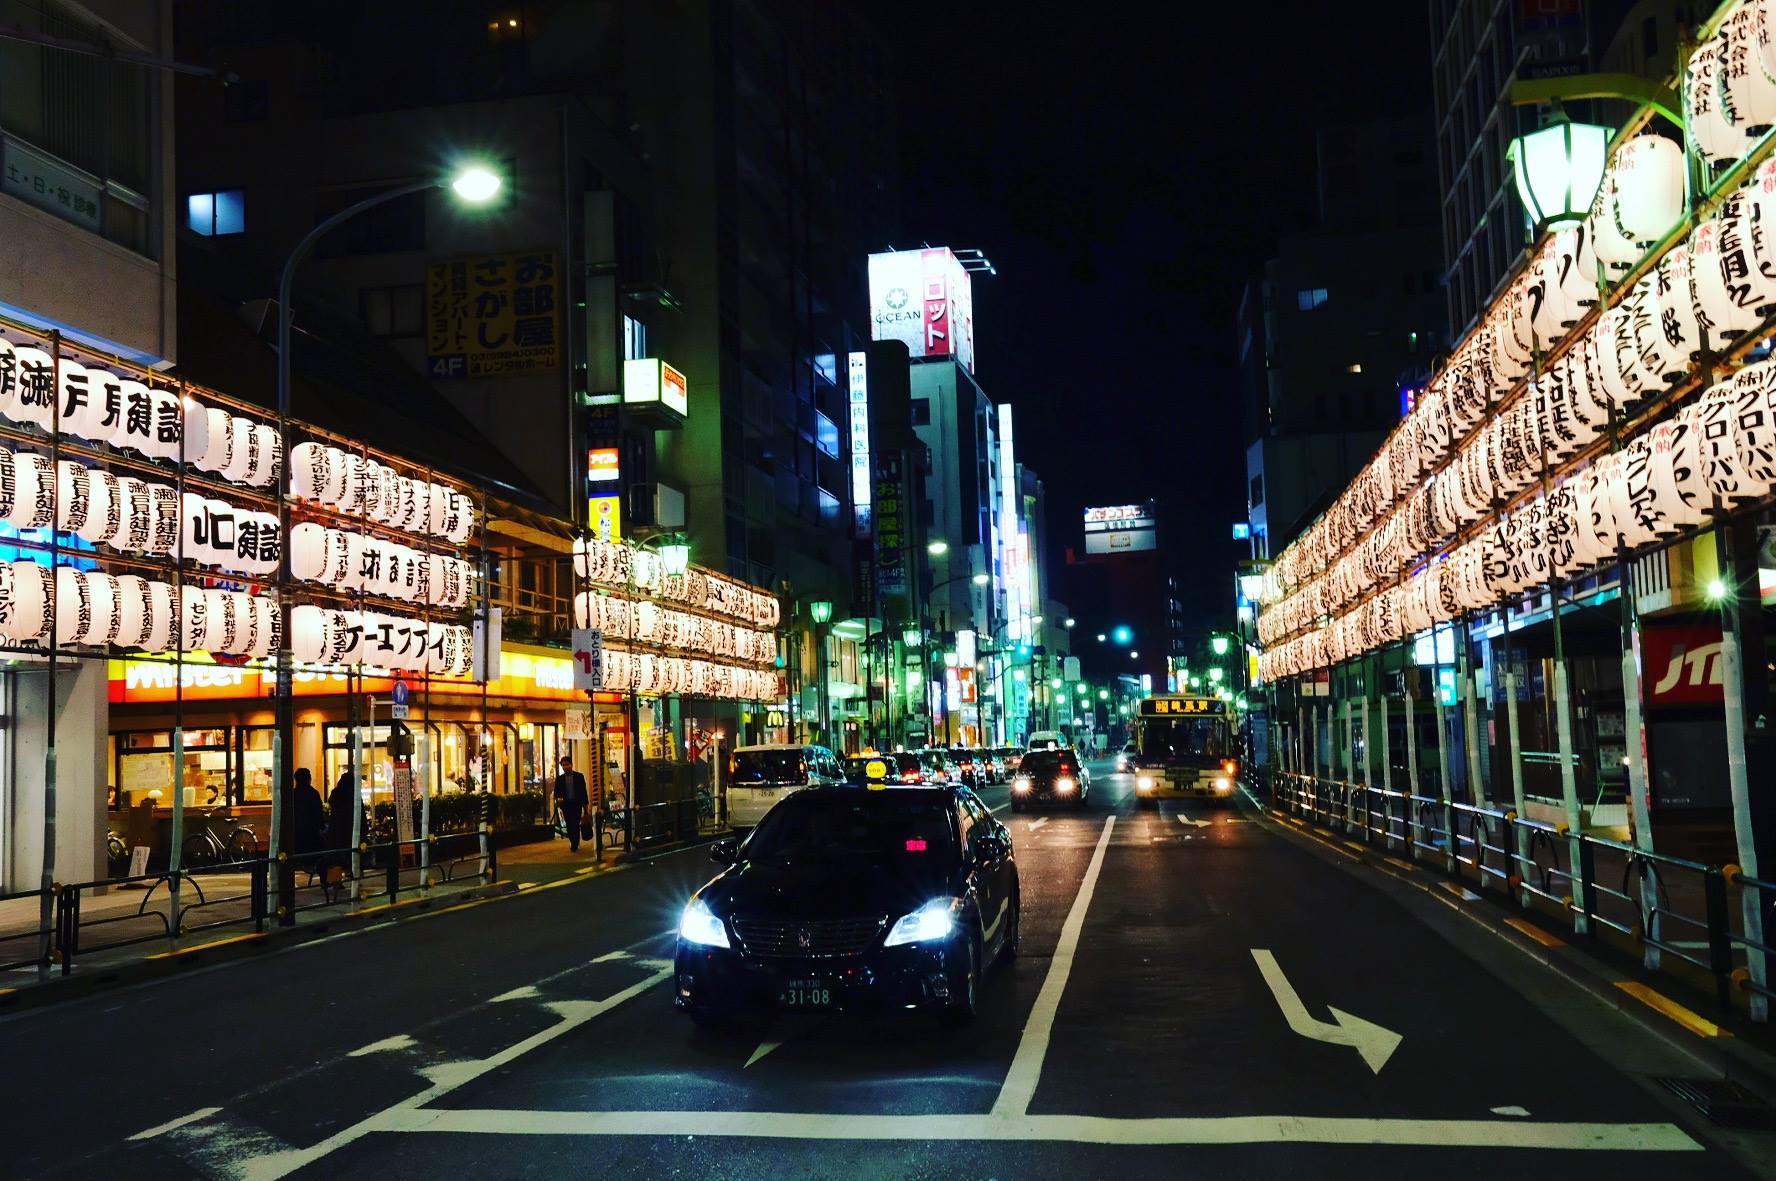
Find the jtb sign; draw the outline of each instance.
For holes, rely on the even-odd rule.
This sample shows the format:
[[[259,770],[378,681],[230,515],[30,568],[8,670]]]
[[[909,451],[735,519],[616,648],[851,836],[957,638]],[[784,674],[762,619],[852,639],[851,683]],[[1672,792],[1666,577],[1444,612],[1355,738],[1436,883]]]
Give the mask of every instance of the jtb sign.
[[[1649,705],[1718,704],[1723,703],[1723,671],[1721,665],[1721,632],[1715,627],[1685,627],[1647,626],[1642,629],[1642,680]]]

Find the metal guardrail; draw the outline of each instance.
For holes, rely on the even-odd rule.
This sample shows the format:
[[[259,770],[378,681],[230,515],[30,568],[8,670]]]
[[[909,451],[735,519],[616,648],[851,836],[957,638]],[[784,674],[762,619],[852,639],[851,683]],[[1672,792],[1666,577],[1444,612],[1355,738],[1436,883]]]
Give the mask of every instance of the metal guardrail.
[[[0,971],[31,967],[69,974],[81,956],[157,942],[175,949],[181,938],[237,926],[261,933],[269,922],[294,923],[295,914],[370,902],[393,904],[404,894],[424,896],[435,884],[468,880],[497,881],[498,853],[486,824],[474,831],[332,849],[294,853],[297,883],[292,898],[273,900],[273,860],[262,856],[203,867],[55,885],[49,892],[53,916],[47,941],[40,927],[0,935],[0,944],[27,942],[35,945],[31,956],[0,963]],[[83,902],[95,891],[133,888],[144,891],[134,907],[112,907],[96,916],[84,912]],[[45,890],[0,894],[0,902],[44,898]]]
[[[1647,967],[1670,971],[1667,960],[1682,964],[1712,981],[1718,1005],[1729,1010],[1737,997],[1776,997],[1765,975],[1765,957],[1776,953],[1776,946],[1746,937],[1743,916],[1748,905],[1776,919],[1776,883],[1752,878],[1732,866],[1712,866],[1518,816],[1515,812],[1293,772],[1273,773],[1271,806],[1418,864],[1438,865],[1453,881],[1508,900],[1519,908],[1570,915],[1574,933],[1591,940],[1604,930],[1643,951]],[[1701,903],[1699,911],[1682,907],[1673,899],[1687,894]],[[1600,863],[1621,863],[1620,879],[1600,871]],[[1760,1019],[1762,1006],[1749,1004],[1753,1017]]]

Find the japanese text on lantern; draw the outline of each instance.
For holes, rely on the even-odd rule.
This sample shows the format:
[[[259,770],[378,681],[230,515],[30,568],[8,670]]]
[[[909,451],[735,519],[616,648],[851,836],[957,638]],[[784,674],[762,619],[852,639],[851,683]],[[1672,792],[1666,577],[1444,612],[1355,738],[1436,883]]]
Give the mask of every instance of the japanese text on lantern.
[[[448,260],[428,265],[426,295],[427,354],[431,375],[440,378],[499,377],[557,372],[560,362],[560,280],[556,254],[549,252],[519,252]]]

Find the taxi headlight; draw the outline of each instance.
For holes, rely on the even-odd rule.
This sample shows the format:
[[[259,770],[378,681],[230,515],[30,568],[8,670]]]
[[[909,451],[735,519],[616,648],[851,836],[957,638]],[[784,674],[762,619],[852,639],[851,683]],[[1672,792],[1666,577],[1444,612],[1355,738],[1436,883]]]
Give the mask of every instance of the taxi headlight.
[[[722,948],[729,948],[730,944],[724,924],[701,899],[693,899],[684,911],[679,928],[679,937],[686,942],[698,945]]]
[[[1026,793],[1031,790],[1032,784],[1029,777],[1020,775],[1012,780],[1012,791],[1020,793]]]
[[[1137,790],[1152,790],[1156,785],[1154,777],[1146,775],[1137,776]]]
[[[1054,783],[1055,791],[1064,793],[1073,791],[1077,785],[1076,780],[1070,777],[1063,776],[1056,779]]]
[[[918,910],[904,916],[896,922],[886,938],[884,946],[889,947],[912,943],[939,941],[948,937],[954,928],[957,903],[955,899],[941,898],[932,900]]]

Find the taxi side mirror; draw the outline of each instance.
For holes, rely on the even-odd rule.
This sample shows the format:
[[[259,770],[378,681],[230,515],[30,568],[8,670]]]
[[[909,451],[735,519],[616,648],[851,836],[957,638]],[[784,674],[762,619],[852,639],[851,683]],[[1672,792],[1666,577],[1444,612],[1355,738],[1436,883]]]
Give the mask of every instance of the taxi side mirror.
[[[730,865],[734,863],[737,851],[737,843],[731,839],[725,839],[716,842],[710,846],[710,860],[719,865]]]

